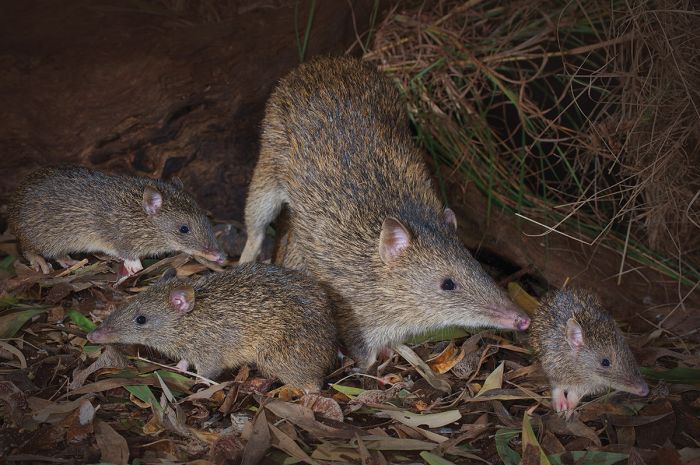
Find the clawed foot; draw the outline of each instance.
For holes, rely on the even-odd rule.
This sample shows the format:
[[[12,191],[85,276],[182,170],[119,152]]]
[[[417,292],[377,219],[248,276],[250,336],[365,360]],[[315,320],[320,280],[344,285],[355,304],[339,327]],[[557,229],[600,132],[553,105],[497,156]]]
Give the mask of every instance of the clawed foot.
[[[80,263],[80,261],[72,259],[71,257],[66,255],[67,256],[61,257],[56,259],[56,261],[63,269],[69,268],[74,265],[78,263]]]
[[[133,260],[129,259],[125,259],[121,266],[118,274],[118,278],[115,284],[116,287],[129,277],[144,269],[139,259]]]
[[[47,263],[45,259],[41,256],[36,254],[27,254],[26,256],[29,261],[31,268],[38,272],[40,271],[44,274],[49,274],[52,269],[51,265]]]
[[[187,360],[183,359],[177,363],[177,364],[175,368],[180,371],[185,372],[187,372],[189,368],[189,363]]]
[[[578,402],[578,397],[572,393],[560,388],[554,388],[552,391],[552,405],[556,412],[564,415],[566,419],[570,419]]]

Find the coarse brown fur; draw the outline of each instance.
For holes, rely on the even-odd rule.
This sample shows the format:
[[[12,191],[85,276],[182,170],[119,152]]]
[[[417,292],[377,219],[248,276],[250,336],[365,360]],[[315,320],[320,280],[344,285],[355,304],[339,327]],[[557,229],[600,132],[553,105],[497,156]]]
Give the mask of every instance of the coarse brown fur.
[[[14,195],[9,210],[9,225],[18,239],[24,255],[31,261],[38,255],[48,258],[62,258],[77,252],[100,252],[127,260],[137,261],[141,257],[158,255],[169,252],[181,251],[210,258],[223,257],[215,238],[210,222],[191,196],[180,185],[148,178],[110,175],[82,167],[67,166],[40,169],[29,176]],[[157,213],[149,214],[143,209],[145,187],[157,190],[162,196],[162,205]],[[189,233],[184,234],[179,231],[183,224],[189,228]]]
[[[611,315],[604,309],[595,295],[580,289],[570,289],[551,293],[543,298],[534,316],[530,330],[530,344],[550,381],[556,410],[568,410],[574,407],[583,396],[598,393],[610,388],[645,395],[647,388],[640,374],[634,357]],[[567,332],[567,326],[572,318],[582,330],[582,343],[580,347],[572,347]],[[601,363],[605,358],[610,364],[607,368]]]
[[[390,81],[375,69],[352,58],[325,58],[304,64],[281,80],[266,106],[260,156],[250,187],[246,208],[246,225],[249,236],[241,262],[256,260],[266,227],[277,215],[284,203],[290,208],[290,233],[284,265],[305,270],[327,286],[337,308],[337,328],[350,355],[364,367],[372,363],[379,348],[398,343],[413,334],[449,325],[488,326],[524,330],[529,322],[471,256],[457,236],[453,213],[442,208],[420,152],[412,141],[400,96]],[[389,262],[380,257],[380,237],[387,224],[402,224],[410,238],[410,245]],[[441,291],[441,283],[449,277],[456,285],[456,290]]]
[[[323,377],[333,366],[337,354],[336,333],[328,298],[321,287],[299,272],[262,264],[244,264],[221,273],[210,274],[194,282],[173,280],[153,285],[112,313],[88,338],[97,342],[147,345],[176,360],[181,358],[194,365],[198,373],[207,378],[215,378],[223,369],[254,362],[263,373],[280,378],[283,382],[308,391],[319,391]],[[189,287],[194,291],[194,307],[186,313],[180,313],[170,305],[171,290]],[[137,316],[145,316],[145,324],[136,323]]]

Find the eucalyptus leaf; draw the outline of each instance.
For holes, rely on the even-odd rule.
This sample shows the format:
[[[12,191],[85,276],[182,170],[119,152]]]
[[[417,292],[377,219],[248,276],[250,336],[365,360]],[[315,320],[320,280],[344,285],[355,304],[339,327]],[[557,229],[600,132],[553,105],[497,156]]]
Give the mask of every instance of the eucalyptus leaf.
[[[439,456],[426,451],[422,451],[419,455],[424,459],[427,464],[432,465],[455,465],[454,462],[450,461]]]
[[[497,453],[505,465],[519,465],[521,460],[521,455],[511,448],[509,442],[513,439],[521,435],[521,429],[511,428],[502,428],[497,431],[495,435],[495,444]]]
[[[562,465],[570,463],[575,463],[578,465],[611,465],[624,460],[628,459],[628,454],[600,451],[570,451],[564,453],[548,455],[548,459],[552,465]]]
[[[13,338],[26,322],[35,316],[45,312],[45,309],[31,309],[12,313],[0,317],[0,339]]]
[[[664,371],[658,371],[648,368],[641,367],[640,371],[643,376],[649,379],[658,380],[662,380],[672,384],[700,384],[700,369],[684,368],[680,367],[674,368]]]
[[[97,327],[95,323],[81,313],[74,309],[69,309],[66,313],[70,320],[87,333],[93,331]]]

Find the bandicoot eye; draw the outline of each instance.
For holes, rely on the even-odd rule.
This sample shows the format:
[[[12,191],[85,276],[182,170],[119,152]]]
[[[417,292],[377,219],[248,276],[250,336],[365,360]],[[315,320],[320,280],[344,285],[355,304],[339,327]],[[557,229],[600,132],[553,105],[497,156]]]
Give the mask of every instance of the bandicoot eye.
[[[608,358],[604,358],[603,360],[602,358],[601,365],[604,367],[610,367],[611,363],[609,359]]]
[[[138,324],[141,325],[145,324],[147,320],[145,316],[141,315],[140,315],[136,317],[134,321]]]
[[[442,282],[441,287],[441,289],[445,291],[451,291],[455,289],[456,285],[452,279],[448,278],[447,278]]]
[[[186,225],[182,225],[179,229],[180,233],[184,234],[188,234],[190,231],[189,227]]]

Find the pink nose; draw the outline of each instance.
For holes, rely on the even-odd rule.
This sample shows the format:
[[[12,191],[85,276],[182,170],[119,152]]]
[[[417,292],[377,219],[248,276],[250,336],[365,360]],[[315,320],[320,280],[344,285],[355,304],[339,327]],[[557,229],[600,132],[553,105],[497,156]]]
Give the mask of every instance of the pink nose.
[[[529,326],[531,321],[529,317],[526,316],[516,317],[516,326],[519,331],[523,331],[527,330]]]
[[[221,264],[225,263],[226,259],[226,255],[222,252],[218,250],[214,249],[208,249],[204,251],[205,253],[205,258],[206,258],[219,264]]]
[[[649,391],[648,385],[643,381],[638,385],[638,389],[636,393],[638,395],[644,397],[648,395]]]
[[[94,330],[86,335],[89,342],[95,343],[99,343],[100,335],[101,334],[99,330]]]
[[[110,342],[110,332],[103,328],[98,328],[87,334],[87,339],[92,343],[106,343]]]

